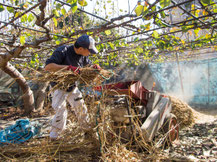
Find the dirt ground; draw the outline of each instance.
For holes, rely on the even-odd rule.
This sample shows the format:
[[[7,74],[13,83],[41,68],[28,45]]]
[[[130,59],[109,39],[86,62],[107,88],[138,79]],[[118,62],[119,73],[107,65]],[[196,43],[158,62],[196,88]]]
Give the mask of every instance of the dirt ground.
[[[191,127],[180,130],[179,137],[179,142],[178,144],[171,147],[167,150],[163,150],[168,153],[170,157],[177,160],[178,161],[203,161],[216,162],[217,160],[217,109],[208,109],[210,110],[205,109],[195,110],[194,108],[193,112],[196,117],[195,124]]]
[[[193,111],[196,118],[195,123],[192,127],[184,128],[180,132],[179,142],[175,145],[164,150],[163,151],[163,155],[169,157],[169,162],[171,158],[173,162],[174,161],[207,161],[212,162],[217,161],[217,108],[215,109],[194,109]],[[2,109],[0,107],[0,130],[11,124],[18,119],[22,117],[22,112],[19,108],[15,108],[11,107],[12,108]],[[33,120],[42,119],[43,117],[43,121],[49,125],[51,118],[46,117],[53,115],[52,109],[47,109],[44,113],[38,114],[33,114]],[[45,130],[48,131],[49,127],[45,127]],[[47,131],[44,136],[48,135]]]
[[[195,110],[195,114],[198,114],[197,117],[196,123],[204,123],[211,122],[217,119],[217,106],[216,109],[208,109],[208,110],[204,108],[202,109],[193,109]]]

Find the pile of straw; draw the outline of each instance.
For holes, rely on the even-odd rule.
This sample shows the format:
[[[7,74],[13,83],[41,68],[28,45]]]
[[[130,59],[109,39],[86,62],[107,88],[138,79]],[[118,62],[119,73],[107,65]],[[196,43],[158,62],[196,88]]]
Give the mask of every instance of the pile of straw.
[[[132,122],[132,127],[134,128],[131,134],[132,138],[128,141],[124,140],[124,144],[121,134],[125,132],[126,127],[122,125],[114,125],[110,115],[111,105],[108,104],[108,100],[112,101],[105,95],[101,95],[105,97],[99,99],[95,98],[87,99],[91,103],[87,103],[91,121],[92,121],[93,127],[92,137],[87,139],[84,137],[85,132],[80,129],[73,113],[70,113],[69,120],[67,125],[67,129],[60,139],[60,140],[52,142],[48,138],[36,139],[32,139],[28,142],[21,144],[11,145],[0,147],[0,160],[5,161],[35,161],[36,159],[39,161],[107,161],[144,161],[144,158],[158,159],[158,150],[155,146],[154,141],[151,143],[147,143],[143,138],[139,123],[136,118]]]
[[[82,84],[89,85],[98,85],[106,79],[107,79],[112,76],[113,73],[109,71],[103,69],[99,70],[90,67],[86,67],[84,68],[80,68],[80,72],[81,73],[77,74],[72,71],[62,69],[56,72],[48,72],[44,71],[40,72],[39,71],[35,71],[35,75],[31,75],[34,77],[30,78],[31,79],[36,81],[47,82],[55,82],[57,83],[55,87],[52,89],[62,89],[66,90],[73,85],[77,81]]]
[[[177,118],[179,124],[180,122],[180,127],[182,128],[191,126],[193,126],[191,125],[195,123],[195,118],[193,113],[193,109],[186,103],[177,98],[173,97],[170,96],[169,98],[171,99],[172,105],[172,111],[171,111]]]
[[[111,161],[122,162],[126,161],[137,162],[142,161],[137,152],[132,152],[134,151],[129,150],[124,146],[126,145],[123,145],[117,144],[113,146],[108,148],[107,150],[108,151],[101,155],[103,156],[101,157],[103,161]]]
[[[56,161],[90,161],[94,155],[97,157],[99,153],[98,149],[96,147],[91,140],[85,140],[84,137],[84,132],[80,130],[79,131],[79,126],[77,124],[71,125],[70,123],[70,125],[65,132],[60,138],[59,140],[55,141],[51,141],[48,136],[47,138],[32,139],[22,144],[12,144],[0,147],[0,161],[7,161],[5,160],[12,161]]]

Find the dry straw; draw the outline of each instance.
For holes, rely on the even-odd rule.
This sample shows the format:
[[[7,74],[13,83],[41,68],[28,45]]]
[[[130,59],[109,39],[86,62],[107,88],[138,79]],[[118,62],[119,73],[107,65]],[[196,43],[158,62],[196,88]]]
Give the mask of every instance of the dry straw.
[[[79,74],[75,73],[72,71],[64,69],[62,69],[56,72],[38,71],[32,69],[34,74],[32,75],[28,78],[38,82],[53,82],[57,83],[53,88],[53,90],[57,89],[61,89],[66,90],[70,87],[74,85],[76,81],[80,83],[80,84],[89,85],[100,85],[105,79],[109,79],[114,73],[110,71],[102,69],[98,70],[90,67],[83,67],[85,68],[80,68],[80,72]]]
[[[84,131],[79,129],[74,113],[70,113],[67,129],[62,136],[58,141],[50,141],[49,138],[32,139],[22,144],[16,144],[0,147],[0,160],[17,161],[33,161],[36,159],[40,161],[50,161],[54,160],[71,161],[89,161],[93,160],[100,161],[142,161],[143,157],[149,156],[149,153],[156,154],[154,146],[150,143],[148,144],[144,139],[141,134],[139,123],[136,118],[132,124],[133,132],[129,128],[130,134],[128,140],[124,140],[122,135],[126,132],[127,128],[125,125],[115,125],[111,118],[110,113],[111,108],[108,104],[108,100],[112,102],[106,94],[103,94],[99,100],[97,97],[91,96],[86,97],[85,100],[88,107],[92,123],[91,124],[93,127],[93,131],[88,133],[92,134],[87,138]],[[139,152],[144,152],[140,155]]]
[[[101,97],[96,97],[95,94],[84,96],[90,116],[91,124],[93,128],[87,137],[84,131],[79,128],[73,112],[70,115],[68,119],[67,129],[58,141],[51,141],[47,138],[32,139],[22,144],[16,144],[0,147],[0,160],[5,161],[36,161],[34,160],[43,161],[84,161],[138,161],[155,160],[167,159],[161,153],[161,145],[155,145],[161,141],[166,137],[161,136],[153,141],[146,141],[144,138],[140,127],[141,125],[140,121],[137,116],[133,117],[131,125],[126,125],[123,123],[115,124],[111,116],[111,109],[115,107],[112,106],[113,101],[108,94],[103,91]],[[93,69],[85,68],[81,70],[81,75],[76,75],[69,71],[63,71],[55,73],[40,72],[40,76],[36,80],[45,81],[55,81],[59,83],[57,87],[59,88],[64,87],[68,87],[76,80],[86,84],[94,83],[96,84],[102,81],[104,76],[108,77],[112,74],[110,72],[102,70],[97,72]],[[186,126],[193,123],[193,116],[188,105],[177,99],[171,98],[173,107],[172,112],[177,116],[179,121]],[[130,105],[135,105],[138,103],[134,103],[133,99],[129,97]]]
[[[177,98],[173,97],[170,96],[170,97],[172,104],[172,113],[176,116],[181,128],[188,127],[194,124],[195,122],[195,117],[193,111],[193,109],[186,103]]]

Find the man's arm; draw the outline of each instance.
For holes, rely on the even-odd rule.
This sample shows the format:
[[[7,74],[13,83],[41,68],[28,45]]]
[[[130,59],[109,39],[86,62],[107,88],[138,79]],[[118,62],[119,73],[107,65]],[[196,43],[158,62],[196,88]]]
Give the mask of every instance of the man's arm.
[[[67,65],[60,65],[53,63],[51,63],[45,66],[45,70],[51,72],[55,72],[61,69],[66,68],[69,66]]]

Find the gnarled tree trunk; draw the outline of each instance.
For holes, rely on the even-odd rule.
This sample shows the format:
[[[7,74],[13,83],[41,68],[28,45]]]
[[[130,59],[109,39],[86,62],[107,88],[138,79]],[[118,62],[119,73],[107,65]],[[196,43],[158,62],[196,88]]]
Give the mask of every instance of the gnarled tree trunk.
[[[39,86],[37,91],[35,93],[34,91],[35,101],[35,108],[37,111],[41,111],[44,107],[44,104],[47,94],[46,90],[49,84],[49,82],[41,82],[37,84],[39,85],[37,86]]]
[[[3,71],[9,75],[13,78],[14,78],[21,88],[23,93],[22,97],[24,104],[24,110],[25,115],[27,115],[29,114],[35,109],[34,104],[34,96],[32,91],[28,85],[25,78],[23,76],[17,69],[8,62],[6,65],[6,66],[1,67],[2,71]]]

